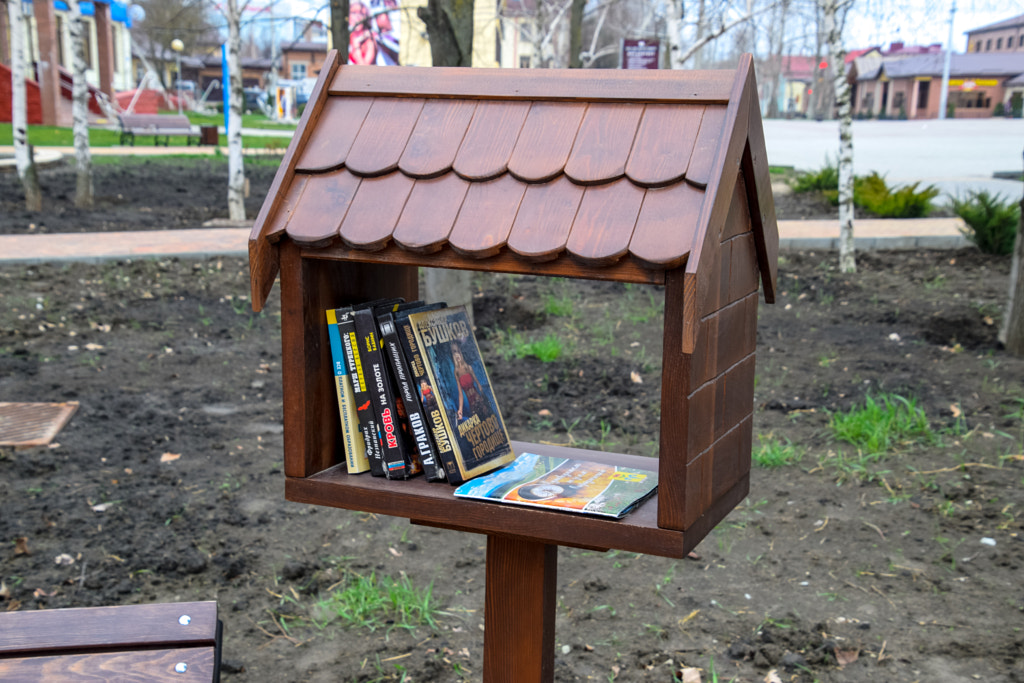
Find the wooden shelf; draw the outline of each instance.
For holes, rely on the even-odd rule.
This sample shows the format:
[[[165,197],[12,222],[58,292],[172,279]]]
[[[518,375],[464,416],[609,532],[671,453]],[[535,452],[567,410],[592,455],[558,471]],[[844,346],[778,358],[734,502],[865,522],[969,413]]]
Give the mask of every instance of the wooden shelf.
[[[687,532],[658,528],[656,495],[620,520],[558,511],[454,498],[454,487],[444,483],[429,483],[422,477],[405,480],[389,480],[364,474],[350,476],[342,463],[307,478],[291,477],[286,478],[286,498],[292,501],[404,517],[421,524],[484,534],[495,533],[561,545],[602,550],[614,549],[677,558],[685,556],[715,524],[747,494],[748,481],[745,477]],[[512,442],[515,453],[529,452],[558,457],[570,457],[651,470],[657,469],[658,461],[652,458],[522,442]]]

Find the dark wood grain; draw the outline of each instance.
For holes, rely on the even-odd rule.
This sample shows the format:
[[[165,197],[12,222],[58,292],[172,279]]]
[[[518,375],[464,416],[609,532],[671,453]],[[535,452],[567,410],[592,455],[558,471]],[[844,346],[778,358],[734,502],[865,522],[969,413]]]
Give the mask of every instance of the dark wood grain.
[[[567,103],[535,102],[531,107],[508,164],[508,171],[519,179],[529,182],[544,182],[552,179],[564,169],[587,107],[586,103]]]
[[[387,67],[346,65],[338,69],[330,85],[331,95],[359,95],[400,94],[406,96],[508,100],[604,101],[609,102],[641,101],[697,104],[726,102],[730,94],[732,71],[662,70],[642,71],[539,69],[528,70],[510,69],[473,70],[461,68],[433,67],[429,69],[410,67]]]
[[[509,160],[519,134],[530,108],[530,102],[510,102],[482,101],[477,104],[473,117],[453,164],[454,171],[467,180],[485,181],[495,178],[507,170]]]
[[[622,177],[625,173],[625,167],[630,154],[644,107],[638,104],[592,104],[587,110],[579,129],[573,148],[565,166],[565,173],[577,183],[586,184],[602,183]]]
[[[418,178],[427,178],[437,176],[450,170],[476,108],[476,103],[472,101],[431,99],[426,101],[411,136],[399,162],[399,167],[405,174]]]
[[[530,260],[543,261],[556,258],[564,249],[584,192],[584,187],[573,184],[566,176],[561,176],[556,180],[544,184],[530,185],[527,189],[508,238],[508,246],[510,250]]]
[[[360,184],[358,192],[355,196],[340,226],[339,233],[346,244],[356,248],[375,250],[383,247],[391,237],[392,232],[398,221],[415,181],[402,173],[396,171],[384,176],[364,179]]]
[[[103,652],[57,656],[47,656],[0,659],[0,680],[15,682],[46,681],[65,683],[94,683],[105,681],[148,683],[187,683],[203,681],[213,681],[216,664],[215,649],[211,646],[198,648],[164,649],[118,652]],[[174,668],[181,664],[188,666],[184,673],[179,673]]]
[[[554,675],[555,614],[557,578],[557,546],[490,534],[487,544],[486,569],[483,680],[489,683],[552,683]]]
[[[756,245],[765,301],[774,304],[776,297],[779,238],[777,222],[771,185],[770,170],[765,145],[763,127],[759,107],[751,100],[748,124],[748,143],[744,153],[742,166]]]
[[[319,76],[311,92],[309,100],[272,183],[251,230],[249,240],[251,301],[254,311],[261,312],[279,271],[279,256],[270,239],[263,234],[268,221],[276,214],[283,198],[283,191],[291,181],[298,157],[316,127],[320,112],[327,98],[327,83],[331,81],[339,63],[337,50],[329,50],[327,54]]]
[[[322,171],[338,168],[346,162],[349,152],[370,109],[373,99],[360,97],[344,98],[331,97],[326,100],[316,126],[312,128],[312,132],[295,167],[297,171]]]
[[[410,193],[393,233],[393,238],[398,245],[412,252],[421,253],[434,253],[446,244],[449,235],[469,188],[469,183],[454,174],[447,174],[434,179],[417,180]]]
[[[506,174],[493,181],[473,183],[469,189],[449,237],[450,246],[461,254],[475,258],[485,258],[495,255],[504,247],[526,188],[525,184]]]
[[[625,174],[634,182],[645,187],[656,187],[677,182],[683,178],[686,173],[704,111],[702,107],[684,107],[651,104],[646,106],[638,130],[636,140],[626,165]]]
[[[678,183],[669,187],[647,190],[629,246],[629,251],[638,259],[656,266],[674,268],[684,263],[699,233],[699,220],[701,208],[705,198],[705,193],[685,183]]]
[[[173,645],[187,646],[215,644],[217,628],[217,603],[212,601],[48,610],[30,610],[10,612],[0,615],[0,653],[4,656],[29,652],[37,654],[72,649],[150,647]],[[190,618],[189,624],[180,624],[178,618],[187,614]]]
[[[386,174],[396,169],[424,105],[424,100],[392,97],[379,97],[374,100],[359,130],[346,160],[346,166],[352,173],[362,176],[373,176]]]
[[[309,245],[326,244],[334,239],[358,189],[361,179],[344,169],[324,174],[308,176],[301,194],[290,214],[285,229],[288,236],[295,242]]]
[[[690,357],[682,352],[683,323],[681,313],[685,290],[685,274],[681,267],[667,272],[664,295],[665,314],[663,328],[662,356],[661,414],[659,440],[659,500],[657,510],[657,526],[664,529],[683,530],[687,483],[688,444],[691,430],[698,426],[690,423]]]
[[[685,176],[688,181],[702,188],[707,186],[714,168],[714,164],[721,146],[724,134],[723,128],[726,121],[727,107],[717,106],[709,106],[704,110],[699,131],[693,146]]]
[[[612,263],[626,254],[643,199],[645,191],[624,179],[610,184],[588,187],[585,191],[566,247],[567,251],[585,264],[598,266]]]

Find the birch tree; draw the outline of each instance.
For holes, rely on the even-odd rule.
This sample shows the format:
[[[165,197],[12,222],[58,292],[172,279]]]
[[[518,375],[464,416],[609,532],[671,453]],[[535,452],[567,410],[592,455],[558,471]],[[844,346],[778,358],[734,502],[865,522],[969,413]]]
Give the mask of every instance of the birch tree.
[[[715,20],[717,24],[711,25],[704,2],[699,5],[698,19],[696,23],[696,36],[687,48],[683,50],[683,36],[686,26],[684,0],[669,0],[668,5],[667,31],[670,54],[670,64],[672,69],[682,69],[687,61],[700,53],[702,49],[736,27],[748,22],[757,15],[774,8],[776,2],[769,2],[759,8],[754,7],[752,0],[747,0],[743,12],[728,19],[726,13],[719,14]]]
[[[21,0],[7,1],[10,31],[10,40],[12,83],[12,127],[14,151],[16,169],[24,190],[26,211],[40,211],[42,198],[31,146],[28,142],[27,101],[27,93],[25,80],[26,70],[26,24]]]
[[[87,29],[83,20],[79,0],[72,0],[68,3],[71,14],[69,29],[71,43],[73,84],[72,99],[73,135],[77,174],[75,200],[75,205],[83,208],[93,206],[94,200],[91,155],[89,144],[88,121],[88,106],[89,90],[86,78],[87,63],[84,33]]]
[[[853,171],[853,147],[851,89],[845,69],[845,51],[842,44],[842,35],[847,13],[854,0],[818,0],[823,20],[823,28],[830,55],[833,85],[839,120],[839,149],[837,162],[839,179],[838,197],[839,205],[839,263],[841,272],[851,273],[856,271],[854,240]]]
[[[238,0],[228,0],[222,8],[228,27],[228,42],[227,57],[229,73],[229,112],[227,133],[228,143],[228,184],[227,197],[230,221],[242,221],[246,220],[244,200],[245,180],[242,142],[243,86],[240,59],[241,37],[240,27],[242,14],[248,5],[248,0],[240,5]]]
[[[1021,210],[1011,265],[1009,292],[1009,298],[999,336],[1000,340],[1009,352],[1015,355],[1024,357],[1024,198],[1020,202]]]

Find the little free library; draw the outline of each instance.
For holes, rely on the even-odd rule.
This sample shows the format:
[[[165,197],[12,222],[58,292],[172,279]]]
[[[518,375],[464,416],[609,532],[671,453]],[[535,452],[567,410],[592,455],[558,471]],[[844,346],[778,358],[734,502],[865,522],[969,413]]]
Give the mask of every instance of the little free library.
[[[553,680],[557,546],[623,550],[679,558],[685,556],[749,491],[758,290],[770,304],[775,299],[778,235],[752,61],[746,54],[734,70],[700,71],[521,70],[342,66],[331,52],[251,233],[249,246],[253,306],[260,311],[280,274],[283,363],[285,495],[289,500],[407,518],[415,523],[487,535],[484,674],[487,683]],[[512,441],[513,452],[568,457],[658,471],[658,492],[620,520],[455,497],[451,486],[417,477],[404,481],[347,472],[325,311],[387,297],[417,298],[419,266],[662,285],[665,299],[661,417],[658,459]]]

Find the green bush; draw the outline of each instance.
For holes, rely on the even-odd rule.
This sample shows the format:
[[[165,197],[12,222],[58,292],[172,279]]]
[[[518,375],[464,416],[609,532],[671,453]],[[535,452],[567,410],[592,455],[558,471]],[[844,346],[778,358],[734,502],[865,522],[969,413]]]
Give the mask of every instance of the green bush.
[[[917,218],[926,216],[932,211],[932,200],[939,194],[939,190],[930,185],[918,191],[918,182],[900,187],[894,191],[888,187],[883,177],[874,172],[867,176],[854,179],[854,204],[880,217],[899,218]]]
[[[1015,202],[1003,199],[1001,195],[993,195],[984,190],[968,192],[966,200],[951,196],[952,210],[966,223],[965,236],[983,252],[1000,255],[1007,255],[1012,252],[1020,217],[1020,206]]]
[[[839,182],[838,167],[827,160],[825,166],[820,170],[813,172],[803,173],[796,178],[791,184],[792,188],[795,193],[804,193],[814,191],[837,191]]]

